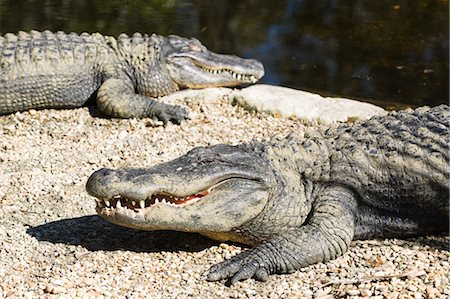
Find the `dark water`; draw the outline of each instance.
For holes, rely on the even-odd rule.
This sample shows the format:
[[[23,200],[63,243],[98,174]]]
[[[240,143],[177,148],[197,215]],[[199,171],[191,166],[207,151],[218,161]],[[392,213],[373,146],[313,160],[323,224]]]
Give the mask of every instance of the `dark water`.
[[[346,1],[318,0],[240,0],[218,1],[199,0],[183,1],[169,0],[165,1],[71,0],[58,1],[54,0],[0,0],[0,30],[2,34],[21,30],[44,29],[80,32],[98,32],[116,36],[120,33],[143,32],[197,37],[210,49],[217,52],[256,58],[264,63],[267,72],[262,82],[317,92],[323,95],[331,95],[362,99],[389,107],[405,104],[410,106],[433,105],[449,102],[449,13],[448,0],[405,1],[399,0],[350,0]]]

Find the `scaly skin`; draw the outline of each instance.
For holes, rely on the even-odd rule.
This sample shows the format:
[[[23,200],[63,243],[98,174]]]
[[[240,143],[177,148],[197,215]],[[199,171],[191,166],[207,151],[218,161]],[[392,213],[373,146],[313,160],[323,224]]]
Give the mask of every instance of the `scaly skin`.
[[[372,238],[399,238],[444,232],[449,230],[449,143],[450,109],[444,105],[430,109],[426,107],[392,113],[350,125],[345,124],[325,130],[310,130],[302,137],[294,133],[285,138],[274,138],[268,143],[253,142],[236,146],[222,145],[194,149],[178,159],[146,169],[102,169],[92,174],[87,183],[87,192],[96,197],[98,214],[116,224],[143,230],[173,230],[200,233],[219,240],[230,240],[255,245],[255,247],[212,267],[206,277],[209,281],[230,278],[230,283],[253,277],[264,281],[271,273],[290,273],[302,267],[336,258],[345,253],[352,240]]]
[[[83,106],[97,92],[96,101],[100,110],[107,116],[126,118],[137,117],[148,117],[160,119],[165,123],[171,121],[178,123],[188,117],[188,112],[184,107],[165,104],[151,99],[170,94],[182,88],[199,88],[223,86],[233,86],[245,83],[254,83],[264,75],[263,65],[256,60],[244,59],[234,56],[216,54],[207,50],[198,40],[183,38],[172,35],[167,37],[135,33],[132,37],[122,34],[117,39],[97,33],[91,34],[84,33],[80,35],[46,31],[42,32],[32,31],[30,33],[20,32],[16,35],[10,33],[0,37],[0,115],[32,109],[55,108],[71,108]]]

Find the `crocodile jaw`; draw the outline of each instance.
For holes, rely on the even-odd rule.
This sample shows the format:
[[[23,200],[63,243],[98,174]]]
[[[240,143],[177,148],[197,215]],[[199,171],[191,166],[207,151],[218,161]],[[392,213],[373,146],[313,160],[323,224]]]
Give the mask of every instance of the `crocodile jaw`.
[[[171,230],[201,233],[222,240],[230,240],[248,243],[253,243],[242,239],[236,239],[231,232],[233,228],[238,227],[256,217],[263,209],[268,199],[268,193],[259,182],[243,178],[230,178],[191,195],[181,196],[165,194],[156,190],[152,191],[146,191],[140,198],[134,194],[130,196],[125,190],[109,198],[96,198],[97,205],[96,210],[100,216],[115,224],[141,230]]]
[[[178,53],[170,55],[167,59],[167,67],[172,80],[182,87],[187,88],[204,88],[211,87],[234,86],[245,84],[252,84],[257,82],[264,74],[264,70],[263,66],[259,61],[251,59],[244,59],[230,55],[215,54],[206,50],[208,52],[194,52]]]

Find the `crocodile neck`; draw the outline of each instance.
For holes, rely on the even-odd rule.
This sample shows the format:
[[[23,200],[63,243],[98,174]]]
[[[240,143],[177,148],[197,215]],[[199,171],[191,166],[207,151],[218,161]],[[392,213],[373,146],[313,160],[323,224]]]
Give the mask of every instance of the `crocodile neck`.
[[[166,37],[154,34],[150,36],[137,33],[130,37],[122,33],[117,39],[111,38],[110,46],[116,54],[122,66],[122,70],[134,84],[137,93],[155,98],[170,94],[180,89],[179,87],[171,78],[162,57],[162,50]]]

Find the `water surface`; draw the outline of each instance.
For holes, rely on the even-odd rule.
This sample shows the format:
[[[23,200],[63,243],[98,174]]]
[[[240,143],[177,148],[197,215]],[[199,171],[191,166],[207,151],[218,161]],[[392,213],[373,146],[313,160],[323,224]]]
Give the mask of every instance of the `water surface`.
[[[448,0],[421,1],[363,0],[344,1],[332,0],[239,0],[219,1],[197,0],[183,1],[169,0],[165,1],[71,0],[60,1],[52,0],[0,0],[0,30],[1,34],[23,30],[61,30],[69,32],[96,32],[116,36],[123,31],[129,34],[137,31],[145,33],[174,34],[189,37],[198,37],[210,50],[259,59],[265,65],[266,75],[261,82],[317,92],[321,94],[354,98],[377,103],[389,108],[403,106],[435,105],[449,102],[449,31]]]

